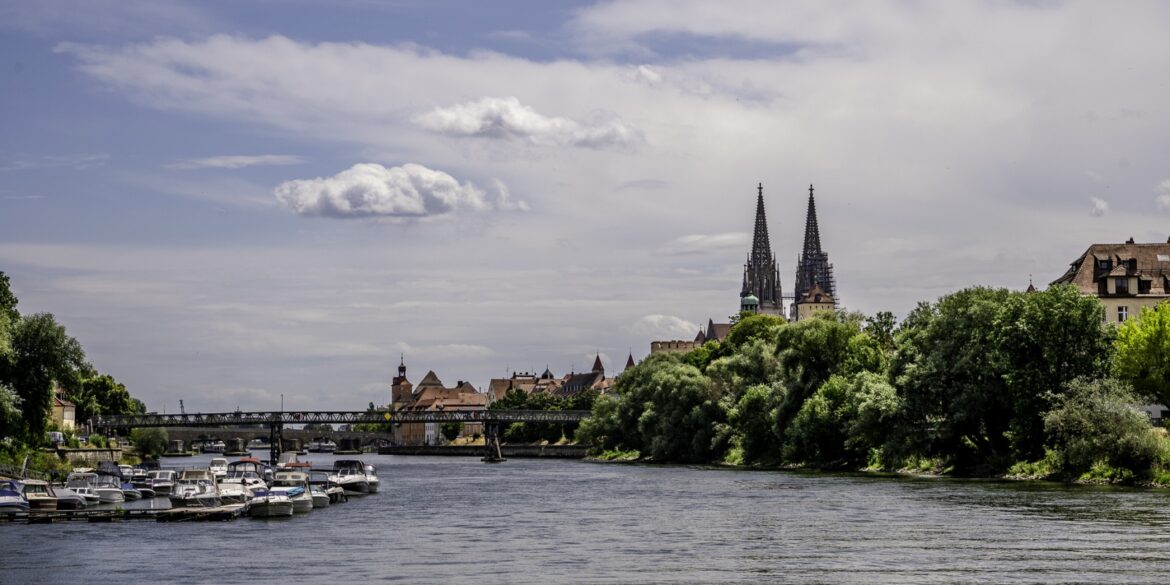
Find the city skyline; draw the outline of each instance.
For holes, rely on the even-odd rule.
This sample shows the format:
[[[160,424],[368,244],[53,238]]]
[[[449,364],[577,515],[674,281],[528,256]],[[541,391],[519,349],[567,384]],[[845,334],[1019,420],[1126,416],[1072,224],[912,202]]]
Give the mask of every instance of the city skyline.
[[[599,351],[608,370],[647,353],[653,339],[690,339],[707,318],[724,319],[736,309],[759,183],[763,184],[771,242],[784,290],[791,291],[802,240],[808,184],[815,184],[822,245],[830,253],[844,309],[903,315],[916,304],[969,285],[1039,287],[1061,276],[1074,256],[1096,242],[1165,241],[1170,234],[1170,111],[1163,105],[1170,45],[1161,28],[1170,11],[1163,3],[792,3],[612,2],[482,4],[317,2],[306,1],[214,6],[176,1],[0,3],[5,89],[0,92],[0,269],[10,276],[23,313],[51,311],[84,346],[97,369],[113,375],[154,410],[271,409],[283,394],[290,408],[383,403],[402,352],[411,368],[481,385],[512,370],[583,370]]]

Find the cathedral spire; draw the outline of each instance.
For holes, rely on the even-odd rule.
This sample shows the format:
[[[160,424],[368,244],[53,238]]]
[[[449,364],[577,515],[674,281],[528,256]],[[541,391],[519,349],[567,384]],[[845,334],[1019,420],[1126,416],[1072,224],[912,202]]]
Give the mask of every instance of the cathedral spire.
[[[761,182],[757,187],[757,202],[752,247],[751,251],[744,266],[743,284],[740,295],[741,299],[754,296],[758,302],[758,311],[770,314],[778,315],[782,313],[781,292],[778,269],[772,252],[769,238]]]
[[[798,260],[794,291],[794,300],[799,303],[803,298],[814,287],[819,286],[821,290],[833,299],[837,299],[837,294],[831,265],[828,260],[828,254],[822,250],[815,204],[814,187],[810,183],[803,248]],[[795,318],[795,305],[792,317]]]

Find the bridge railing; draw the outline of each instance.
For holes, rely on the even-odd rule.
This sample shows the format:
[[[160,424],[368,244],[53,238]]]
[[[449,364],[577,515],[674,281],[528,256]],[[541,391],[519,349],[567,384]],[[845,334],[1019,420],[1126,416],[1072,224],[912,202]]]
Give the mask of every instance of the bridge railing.
[[[164,414],[150,414],[119,416],[98,416],[92,420],[94,430],[105,429],[155,427],[175,427],[190,426],[195,427],[302,424],[325,423],[357,424],[368,423],[485,422],[501,423],[524,422],[569,423],[579,422],[590,416],[590,411],[487,410],[481,411],[294,411]]]

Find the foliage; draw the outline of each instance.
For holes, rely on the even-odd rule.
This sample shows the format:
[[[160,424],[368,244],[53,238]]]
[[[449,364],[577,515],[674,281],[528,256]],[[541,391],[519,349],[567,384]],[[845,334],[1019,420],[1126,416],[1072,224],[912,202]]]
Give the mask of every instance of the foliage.
[[[9,323],[15,323],[19,318],[19,313],[17,309],[18,300],[12,291],[10,285],[10,278],[2,271],[0,271],[0,321],[6,321]]]
[[[1097,379],[1105,375],[1108,368],[1112,329],[1103,323],[1103,309],[1099,301],[1090,297],[1082,296],[1074,286],[1052,286],[1045,291],[1026,294],[1014,293],[1007,298],[994,324],[996,350],[1002,355],[1002,374],[1011,403],[1010,442],[1014,459],[1033,459],[1044,454],[1044,433],[1043,416],[1074,379],[1081,378]]]
[[[161,428],[138,428],[131,431],[130,438],[139,454],[144,459],[157,459],[163,455],[166,451],[168,443],[168,435],[165,429]]]
[[[1158,404],[1170,405],[1170,303],[1161,303],[1155,307],[1143,310],[1136,318],[1124,322],[1118,327],[1113,365],[1113,371],[1116,376],[1130,383],[1139,395]]]
[[[445,422],[440,425],[440,433],[448,442],[453,441],[459,436],[464,426],[462,422],[456,421]]]
[[[728,426],[731,431],[736,463],[744,464],[761,463],[769,464],[778,462],[781,448],[781,439],[776,430],[776,421],[777,409],[784,399],[783,387],[760,383],[747,388],[738,400],[728,397],[730,405],[727,409]]]
[[[856,316],[825,311],[781,329],[777,339],[780,363],[784,373],[786,392],[784,399],[778,409],[776,419],[776,433],[782,435],[790,420],[799,412],[805,400],[833,375],[847,375],[863,371],[881,371],[885,364],[878,343],[862,330],[860,320]]]
[[[881,448],[900,408],[895,389],[880,374],[864,371],[848,376],[834,375],[808,399],[786,430],[785,457],[787,461],[830,467],[864,467],[870,464],[870,452]]]
[[[1107,379],[1098,381],[1076,380],[1070,384],[1067,392],[1058,400],[1055,408],[1045,416],[1044,422],[1052,447],[1059,453],[1062,471],[1071,476],[1089,475],[1107,479],[1125,479],[1109,469],[1123,469],[1142,476],[1148,476],[1155,464],[1166,461],[1166,443],[1159,438],[1145,414],[1135,408],[1137,398],[1123,382]]]
[[[10,387],[0,382],[0,438],[19,436],[22,425],[22,411],[20,407],[21,399],[19,395]]]
[[[64,327],[58,324],[51,314],[41,313],[19,319],[12,331],[12,356],[4,372],[0,372],[0,381],[6,381],[20,396],[26,435],[26,439],[38,443],[42,441],[53,396],[54,381],[67,388],[75,387],[80,373],[91,369],[85,362],[85,356],[80,344],[66,333]]]
[[[76,416],[78,421],[85,421],[99,415],[114,416],[136,414],[144,412],[141,402],[134,399],[127,390],[123,384],[117,382],[111,375],[98,375],[82,379],[76,391],[67,396],[76,405]]]
[[[578,439],[589,445],[596,451],[617,448],[638,450],[641,454],[659,461],[701,462],[716,459],[721,455],[725,445],[716,444],[716,425],[725,422],[725,414],[718,404],[718,398],[706,377],[696,367],[682,363],[679,356],[671,354],[654,354],[626,372],[615,382],[615,399],[603,398],[595,402],[592,417],[578,432]]]

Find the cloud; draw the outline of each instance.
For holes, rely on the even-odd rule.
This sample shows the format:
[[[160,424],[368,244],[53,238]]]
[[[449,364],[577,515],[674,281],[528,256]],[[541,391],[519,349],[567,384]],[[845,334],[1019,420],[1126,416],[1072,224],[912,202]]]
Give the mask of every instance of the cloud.
[[[1098,197],[1091,197],[1090,199],[1093,205],[1091,212],[1090,212],[1092,216],[1099,217],[1106,215],[1109,211],[1109,203]]]
[[[662,75],[647,65],[640,65],[633,70],[630,76],[631,79],[637,82],[652,86],[661,83],[663,79]]]
[[[179,169],[236,169],[254,166],[296,165],[305,162],[302,157],[294,155],[268,154],[264,155],[226,155],[184,160],[167,165],[168,168]]]
[[[25,156],[18,157],[5,161],[0,161],[0,171],[16,171],[40,169],[69,167],[75,170],[85,170],[103,165],[110,158],[108,153],[88,153],[81,154],[33,156],[29,157]]]
[[[746,232],[729,232],[716,234],[693,234],[679,237],[667,243],[660,251],[665,255],[690,255],[707,253],[733,247],[743,247],[746,252],[751,236]]]
[[[1160,212],[1170,212],[1170,178],[1160,183],[1155,190],[1160,193],[1160,194],[1155,197],[1155,203]]]
[[[649,336],[654,339],[674,339],[683,338],[688,339],[694,336],[701,327],[697,324],[693,323],[672,315],[653,314],[640,317],[629,329],[634,333]]]
[[[423,218],[462,212],[478,212],[494,210],[527,210],[527,204],[522,201],[513,202],[503,182],[496,181],[498,195],[494,201],[488,201],[483,190],[469,182],[460,183],[449,174],[417,164],[410,164],[388,168],[376,163],[360,163],[331,177],[285,181],[275,188],[275,196],[284,205],[299,215],[341,218],[369,217]]]
[[[420,126],[445,135],[459,137],[475,137],[510,140],[519,140],[536,145],[576,146],[589,148],[630,147],[642,142],[643,138],[639,131],[627,125],[614,115],[600,112],[596,113],[592,119],[584,123],[564,117],[548,117],[523,104],[515,97],[485,97],[478,100],[445,108],[440,107],[413,119]]]

